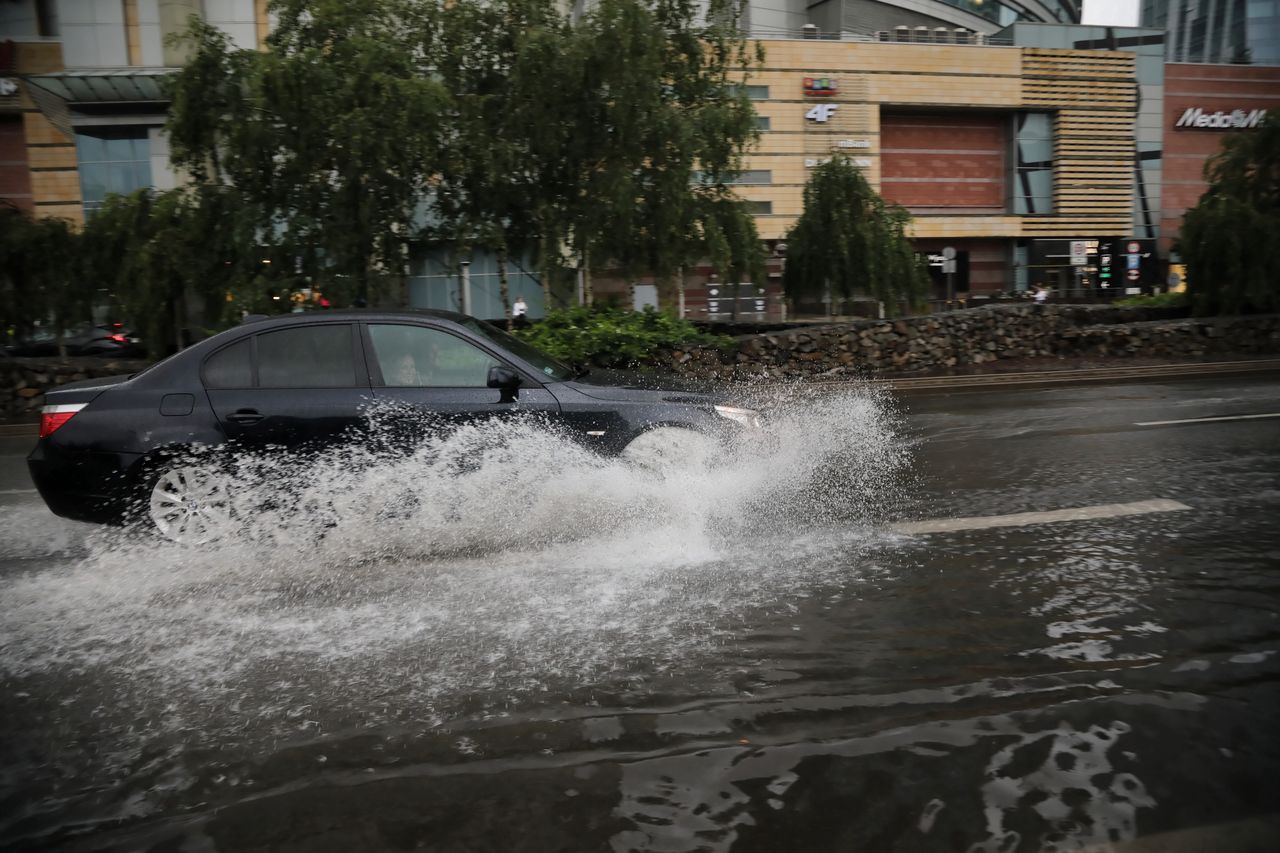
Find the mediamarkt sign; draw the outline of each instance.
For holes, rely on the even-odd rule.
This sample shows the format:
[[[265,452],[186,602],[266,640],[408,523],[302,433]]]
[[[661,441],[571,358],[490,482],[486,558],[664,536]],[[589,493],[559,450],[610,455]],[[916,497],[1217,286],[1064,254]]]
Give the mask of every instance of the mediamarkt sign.
[[[1267,114],[1266,109],[1255,109],[1248,112],[1241,109],[1236,109],[1228,113],[1220,110],[1212,113],[1206,113],[1201,107],[1188,107],[1174,125],[1175,128],[1194,128],[1220,130],[1254,128],[1264,120]]]

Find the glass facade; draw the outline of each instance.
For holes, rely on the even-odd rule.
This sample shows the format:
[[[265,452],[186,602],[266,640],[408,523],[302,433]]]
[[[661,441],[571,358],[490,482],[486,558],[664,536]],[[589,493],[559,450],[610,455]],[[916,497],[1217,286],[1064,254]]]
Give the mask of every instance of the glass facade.
[[[1021,21],[1045,21],[1044,15],[1032,13],[1018,3],[1006,3],[999,0],[938,0],[941,2],[982,18],[1003,27]],[[1041,4],[1047,7],[1053,20],[1059,23],[1074,23],[1080,20],[1079,4],[1071,2],[1051,2]]]
[[[90,215],[100,208],[108,194],[127,194],[139,189],[152,186],[150,147],[147,127],[103,127],[79,128],[76,132],[76,148],[83,205],[86,215]]]
[[[1050,113],[1020,113],[1015,116],[1014,133],[1015,164],[1012,185],[1012,212],[1016,214],[1048,214],[1053,212],[1053,118]]]
[[[1141,8],[1141,25],[1167,29],[1167,59],[1174,62],[1280,65],[1280,0],[1143,0]]]
[[[409,281],[409,307],[463,311],[463,277],[458,261],[441,248],[423,247],[412,260]],[[475,252],[467,271],[470,294],[470,314],[481,318],[495,319],[504,317],[505,309],[501,299],[501,279],[496,258],[489,253]],[[514,303],[517,296],[522,296],[528,305],[530,318],[545,316],[541,281],[535,274],[536,266],[530,257],[509,258],[507,266],[509,302]]]

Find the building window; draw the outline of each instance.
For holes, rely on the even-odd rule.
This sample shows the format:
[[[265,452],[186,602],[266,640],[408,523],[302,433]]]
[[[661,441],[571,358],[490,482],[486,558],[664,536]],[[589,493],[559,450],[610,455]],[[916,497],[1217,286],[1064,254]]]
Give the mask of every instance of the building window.
[[[78,128],[75,138],[83,204],[86,214],[91,214],[99,210],[108,194],[127,194],[139,189],[152,186],[148,130],[144,127],[111,127]]]
[[[769,100],[769,87],[762,85],[735,85],[730,87],[733,93],[745,92],[749,100]]]
[[[1015,163],[1012,192],[1012,211],[1016,214],[1048,214],[1053,212],[1053,119],[1050,113],[1020,113],[1015,116]]]
[[[754,116],[755,129],[762,131],[766,131],[770,130],[771,120],[769,116]]]
[[[753,215],[769,215],[773,213],[772,205],[772,201],[761,201],[747,200],[745,203],[747,211]]]
[[[724,178],[724,184],[767,185],[771,183],[772,175],[771,170],[746,170],[739,172],[727,174]],[[696,170],[691,173],[691,184],[701,184],[707,182],[707,176]]]
[[[42,37],[55,37],[59,35],[57,11],[54,0],[36,0],[35,6],[37,26],[37,34]]]

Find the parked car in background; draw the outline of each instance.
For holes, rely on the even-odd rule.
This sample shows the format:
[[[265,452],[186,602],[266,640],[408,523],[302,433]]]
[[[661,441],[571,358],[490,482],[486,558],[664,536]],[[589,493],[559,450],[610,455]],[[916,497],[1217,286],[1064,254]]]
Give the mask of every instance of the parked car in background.
[[[127,358],[140,358],[147,354],[141,340],[132,330],[122,323],[109,323],[94,325],[86,324],[67,331],[62,338],[67,356],[89,356]],[[4,347],[8,355],[23,357],[40,357],[55,356],[59,354],[57,337],[51,329],[40,328]]]
[[[467,316],[441,311],[390,312],[357,310],[293,314],[255,320],[208,338],[131,377],[92,379],[47,391],[38,444],[29,457],[30,473],[45,502],[57,515],[108,524],[124,520],[132,508],[162,535],[180,542],[206,542],[226,520],[233,483],[215,479],[193,458],[212,446],[264,454],[316,452],[336,444],[369,440],[367,413],[371,405],[417,408],[443,426],[529,414],[556,424],[567,435],[605,455],[617,455],[651,467],[706,451],[714,440],[757,422],[757,413],[705,394],[609,384],[595,380],[495,327]]]

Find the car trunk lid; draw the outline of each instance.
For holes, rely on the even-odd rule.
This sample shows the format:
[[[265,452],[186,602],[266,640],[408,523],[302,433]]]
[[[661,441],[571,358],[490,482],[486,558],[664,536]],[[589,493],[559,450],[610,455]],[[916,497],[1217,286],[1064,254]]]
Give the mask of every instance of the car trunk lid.
[[[130,376],[120,376],[102,377],[76,381],[58,386],[45,392],[45,402],[41,410],[40,438],[44,438],[54,433],[102,393],[129,380]]]

